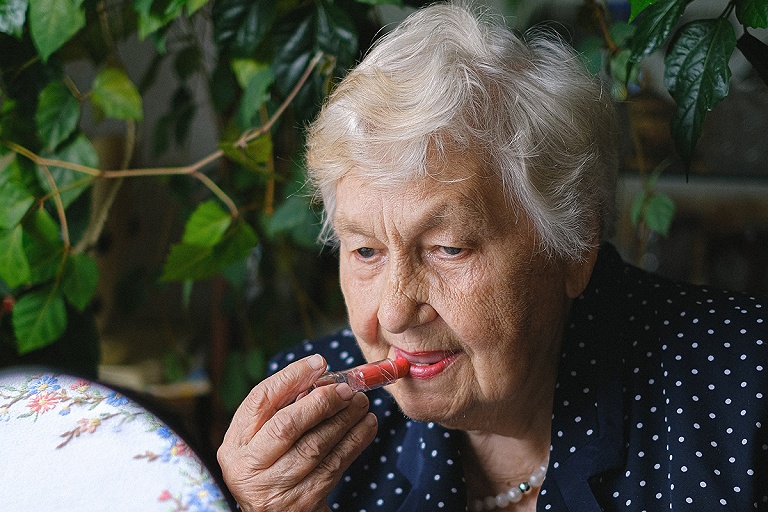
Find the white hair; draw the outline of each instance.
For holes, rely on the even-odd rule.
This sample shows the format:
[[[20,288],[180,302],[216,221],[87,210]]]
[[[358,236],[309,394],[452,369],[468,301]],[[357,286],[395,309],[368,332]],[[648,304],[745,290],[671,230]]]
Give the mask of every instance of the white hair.
[[[612,228],[615,206],[615,186],[618,157],[617,130],[613,104],[597,79],[589,74],[572,50],[558,38],[541,31],[529,33],[525,40],[488,15],[457,4],[434,4],[415,12],[392,31],[380,39],[363,60],[340,83],[309,130],[307,142],[308,178],[321,195],[324,206],[323,242],[334,242],[333,217],[337,181],[354,169],[355,174],[378,183],[400,183],[426,176],[427,154],[445,156],[448,151],[466,153],[498,175],[510,201],[532,221],[544,250],[552,254],[578,259]]]

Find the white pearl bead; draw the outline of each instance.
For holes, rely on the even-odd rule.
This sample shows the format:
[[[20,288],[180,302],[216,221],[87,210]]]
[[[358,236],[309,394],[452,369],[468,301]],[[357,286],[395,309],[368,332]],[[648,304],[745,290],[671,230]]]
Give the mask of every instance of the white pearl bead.
[[[520,501],[522,497],[522,493],[519,488],[515,487],[508,489],[507,494],[509,498],[511,503],[516,503]]]
[[[529,479],[529,483],[531,487],[538,487],[543,483],[544,477],[538,472],[533,474],[532,474]]]
[[[502,508],[506,506],[510,503],[510,500],[507,494],[508,493],[499,493],[495,498],[495,505],[500,508]]]
[[[501,493],[495,496],[489,496],[482,500],[478,499],[473,500],[469,507],[471,512],[491,511],[497,508],[503,508],[512,503],[516,503],[522,500],[523,494],[531,489],[540,487],[543,483],[547,473],[548,463],[542,465],[531,475],[527,481],[522,482],[516,487],[512,487],[505,493]]]

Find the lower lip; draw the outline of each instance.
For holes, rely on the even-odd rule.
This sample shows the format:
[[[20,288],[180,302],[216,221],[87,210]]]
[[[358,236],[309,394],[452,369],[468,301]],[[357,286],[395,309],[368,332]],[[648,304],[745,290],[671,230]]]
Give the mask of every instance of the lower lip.
[[[409,370],[408,376],[415,379],[421,379],[423,380],[432,378],[444,371],[459,355],[458,353],[447,353],[443,358],[436,362],[431,364],[425,365],[411,363]],[[399,356],[408,359],[408,355],[396,349],[396,354]]]

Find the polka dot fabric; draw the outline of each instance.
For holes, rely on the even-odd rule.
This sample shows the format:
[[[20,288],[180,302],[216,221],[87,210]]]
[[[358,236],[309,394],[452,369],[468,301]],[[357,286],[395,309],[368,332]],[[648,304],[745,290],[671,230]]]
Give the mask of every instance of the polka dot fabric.
[[[766,304],[755,298],[671,282],[624,264],[612,246],[604,245],[589,286],[574,306],[564,341],[554,405],[550,465],[536,509],[559,511],[650,511],[677,510],[768,511],[768,409],[765,396],[768,391],[768,333]],[[377,438],[346,473],[327,502],[333,511],[412,511],[467,510],[460,449],[461,434],[432,423],[414,422],[403,416],[385,389],[368,392],[380,424]],[[269,369],[275,371],[296,359],[315,352],[323,354],[333,370],[364,362],[349,330],[306,344],[276,358]]]

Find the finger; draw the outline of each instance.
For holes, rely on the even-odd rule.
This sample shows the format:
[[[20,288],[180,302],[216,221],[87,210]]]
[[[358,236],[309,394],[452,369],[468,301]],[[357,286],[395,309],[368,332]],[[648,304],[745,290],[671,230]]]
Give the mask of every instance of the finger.
[[[289,447],[283,458],[275,462],[274,467],[277,472],[287,476],[295,476],[294,480],[299,481],[315,468],[340,441],[349,430],[364,417],[368,410],[368,398],[362,393],[357,393],[346,408],[333,415],[329,416],[306,431]]]
[[[377,417],[372,413],[368,412],[352,427],[304,480],[295,488],[307,495],[320,492],[325,498],[339,482],[343,474],[349,467],[374,440],[378,429]]]
[[[301,478],[314,467],[314,463],[308,467],[305,461],[312,458],[311,447],[306,457],[296,451],[296,446],[305,446],[307,438],[316,441],[322,436],[331,439],[322,444],[322,450],[329,450],[333,444],[332,432],[338,430],[337,440],[352,426],[367,409],[368,405],[367,397],[361,393],[355,394],[347,384],[320,387],[301,400],[278,411],[253,438],[248,447],[255,469],[262,469],[270,467],[282,458],[282,463],[287,466],[286,470],[294,474],[300,474]],[[349,407],[353,402],[357,407]],[[279,475],[281,470],[277,469]]]
[[[318,353],[287,365],[284,369],[265,379],[253,388],[237,409],[225,437],[225,442],[233,442],[240,446],[247,444],[269,419],[273,417],[277,412],[293,401],[299,393],[309,388],[325,369],[326,365],[325,360]]]

